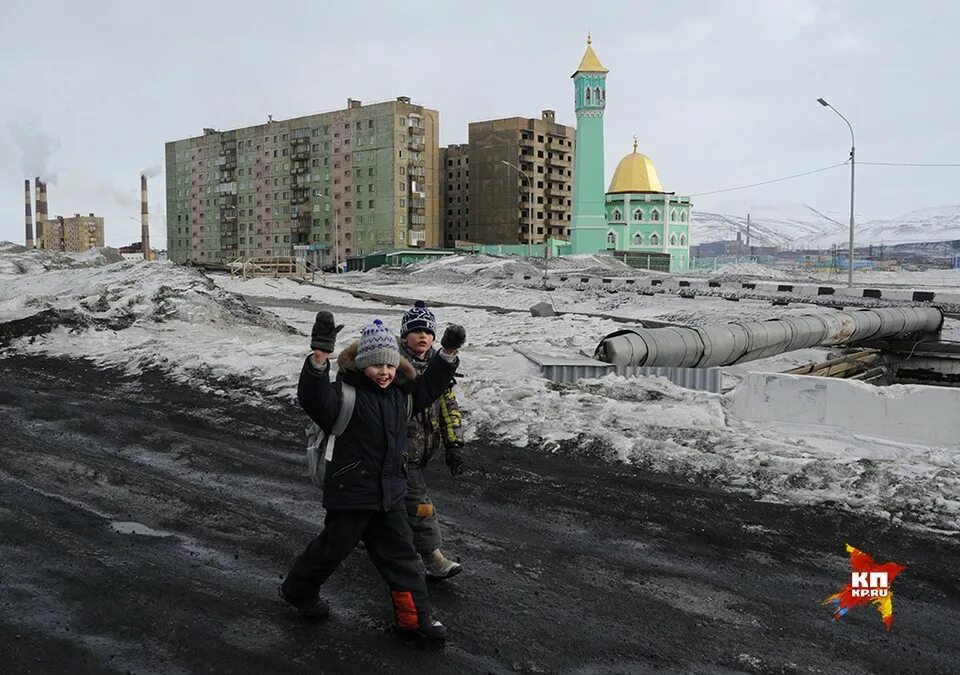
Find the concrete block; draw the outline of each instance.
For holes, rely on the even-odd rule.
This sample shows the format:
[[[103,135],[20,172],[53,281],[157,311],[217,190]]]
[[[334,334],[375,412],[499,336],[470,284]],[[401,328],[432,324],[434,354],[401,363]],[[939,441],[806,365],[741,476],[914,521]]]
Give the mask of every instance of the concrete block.
[[[727,396],[734,414],[743,419],[775,423],[805,424],[833,427],[841,432],[928,446],[956,446],[960,435],[960,389],[919,385],[895,385],[881,387],[850,380],[771,373],[751,373]]]

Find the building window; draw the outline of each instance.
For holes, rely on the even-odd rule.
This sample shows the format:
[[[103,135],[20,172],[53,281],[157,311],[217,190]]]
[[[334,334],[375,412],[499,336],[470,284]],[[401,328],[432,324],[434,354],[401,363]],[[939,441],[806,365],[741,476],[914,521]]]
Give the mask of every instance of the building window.
[[[643,244],[643,237],[641,233],[636,233],[633,238],[633,245],[636,246],[642,246]]]
[[[659,221],[660,219],[660,214],[658,210],[654,209],[651,214],[651,220],[654,221]]]
[[[677,212],[674,208],[674,210],[671,210],[670,219],[673,223],[677,221]]]
[[[687,216],[685,211],[682,211],[680,217],[681,222],[686,222],[687,220]]]
[[[659,237],[656,233],[652,233],[650,237],[650,245],[653,246],[658,246],[659,244]]]
[[[642,221],[643,219],[643,214],[642,210],[638,208],[634,212],[634,220],[637,221]]]
[[[615,233],[611,231],[612,232],[608,232],[606,239],[607,248],[610,249],[615,248],[616,244],[616,237]]]
[[[680,245],[682,246],[686,246],[686,238],[685,234],[681,234],[680,239]]]
[[[670,242],[670,246],[676,246],[676,235],[671,233],[669,241]]]
[[[618,222],[622,220],[622,214],[620,210],[619,209],[615,209],[613,213],[613,220],[617,222]],[[609,235],[608,238],[609,240]]]

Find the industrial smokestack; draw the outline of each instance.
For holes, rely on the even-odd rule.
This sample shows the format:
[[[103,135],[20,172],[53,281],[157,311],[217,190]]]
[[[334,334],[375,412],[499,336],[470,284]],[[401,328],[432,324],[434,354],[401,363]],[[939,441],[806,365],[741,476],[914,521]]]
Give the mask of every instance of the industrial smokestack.
[[[36,234],[35,239],[37,248],[46,248],[46,234],[45,230],[47,223],[48,216],[46,184],[42,181],[40,177],[35,177],[36,204]]]
[[[147,187],[147,179],[145,175],[141,175],[141,225],[142,243],[144,259],[148,261],[151,259],[150,247],[149,230],[148,200]]]
[[[29,249],[34,248],[33,219],[31,204],[31,187],[29,179],[25,179],[25,246]]]

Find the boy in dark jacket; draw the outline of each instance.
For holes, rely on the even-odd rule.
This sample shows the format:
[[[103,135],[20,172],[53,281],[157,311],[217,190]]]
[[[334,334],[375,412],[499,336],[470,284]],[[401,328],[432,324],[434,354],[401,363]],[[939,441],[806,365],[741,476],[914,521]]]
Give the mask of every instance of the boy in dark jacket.
[[[420,375],[399,353],[395,335],[378,320],[363,329],[361,337],[338,356],[339,371],[336,382],[330,383],[328,359],[342,326],[336,326],[331,312],[319,312],[313,328],[311,346],[314,352],[303,365],[298,386],[298,401],[310,417],[329,435],[339,413],[343,382],[356,388],[355,410],[346,429],[336,440],[333,458],[325,472],[323,498],[326,516],[323,530],[297,559],[280,588],[280,595],[307,619],[323,620],[330,610],[318,590],[360,540],[390,588],[398,631],[433,640],[445,640],[445,628],[432,617],[425,582],[404,507],[406,487],[405,460],[409,397],[414,414],[427,407],[450,387],[458,363],[457,351],[465,341],[465,332],[461,326],[448,326],[442,341],[443,348]]]
[[[460,563],[447,559],[441,551],[442,537],[435,507],[427,491],[423,471],[432,457],[442,444],[445,452],[445,461],[453,476],[462,474],[464,466],[462,450],[463,446],[462,420],[455,392],[449,387],[439,399],[409,421],[407,446],[407,487],[406,506],[414,536],[414,544],[424,562],[428,581],[439,581],[458,575],[463,569]],[[404,314],[401,326],[401,352],[419,372],[424,371],[436,353],[434,345],[436,329],[435,316],[422,300]]]

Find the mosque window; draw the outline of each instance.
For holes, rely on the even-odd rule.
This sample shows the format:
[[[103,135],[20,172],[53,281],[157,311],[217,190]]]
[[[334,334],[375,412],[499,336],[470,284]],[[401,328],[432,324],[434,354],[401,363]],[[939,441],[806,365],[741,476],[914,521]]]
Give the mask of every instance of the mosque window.
[[[587,103],[591,103],[591,92],[590,88],[587,88],[585,94],[585,99]]]
[[[680,218],[681,222],[686,222],[687,220],[687,215],[685,211],[683,212],[681,212],[681,214]]]
[[[596,87],[594,90],[595,100],[596,98],[597,103],[601,102],[601,91],[599,87]]]
[[[620,210],[619,209],[615,209],[613,213],[613,220],[616,221],[621,221],[622,219],[622,214]]]
[[[680,245],[682,246],[686,246],[686,238],[685,234],[681,234],[680,239]]]
[[[660,219],[660,214],[658,210],[654,209],[651,214],[651,220],[654,221],[659,221]]]
[[[677,212],[674,208],[671,212],[670,220],[673,222],[677,222]]]
[[[616,245],[616,236],[614,232],[609,232],[606,238],[606,242],[608,247]]]
[[[641,233],[636,233],[633,238],[633,245],[636,246],[642,246],[643,244],[643,237]]]
[[[642,221],[643,219],[643,214],[641,209],[637,208],[634,212],[634,220],[637,221]]]
[[[658,246],[659,244],[659,237],[656,233],[652,233],[650,237],[650,245],[654,246]]]
[[[676,235],[671,233],[670,238],[670,246],[676,246]]]

